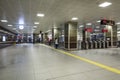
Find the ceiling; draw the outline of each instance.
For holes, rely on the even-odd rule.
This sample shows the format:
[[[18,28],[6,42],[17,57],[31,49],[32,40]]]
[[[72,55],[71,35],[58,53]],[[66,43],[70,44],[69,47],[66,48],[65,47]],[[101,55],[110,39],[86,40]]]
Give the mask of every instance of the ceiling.
[[[7,21],[9,22],[5,23],[0,22],[0,25],[14,32],[32,33],[33,31],[33,26],[38,26],[34,32],[37,33],[41,30],[44,31],[46,31],[52,28],[53,27],[62,27],[62,26],[65,22],[70,21],[72,17],[78,17],[78,18],[77,22],[80,24],[91,22],[93,23],[102,18],[112,19],[119,23],[120,19],[120,0],[103,0],[106,1],[112,2],[112,5],[108,7],[104,8],[102,8],[98,7],[98,3],[104,1],[102,0],[0,0],[0,20],[5,19],[9,20]],[[19,26],[21,20],[24,24],[24,28],[25,27],[23,30],[19,30]],[[37,17],[36,14],[38,13],[44,13],[45,15],[45,17]],[[33,23],[36,21],[40,23],[41,24],[36,25]],[[13,25],[12,27],[6,25],[10,24]],[[16,28],[16,30],[14,29],[13,31],[13,28]]]

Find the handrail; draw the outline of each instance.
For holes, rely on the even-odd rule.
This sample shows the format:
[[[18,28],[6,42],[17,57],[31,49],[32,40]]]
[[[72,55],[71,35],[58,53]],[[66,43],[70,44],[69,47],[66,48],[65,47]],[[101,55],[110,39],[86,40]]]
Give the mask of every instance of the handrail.
[[[0,42],[0,44],[12,43],[15,43],[15,41],[7,41],[3,42]]]

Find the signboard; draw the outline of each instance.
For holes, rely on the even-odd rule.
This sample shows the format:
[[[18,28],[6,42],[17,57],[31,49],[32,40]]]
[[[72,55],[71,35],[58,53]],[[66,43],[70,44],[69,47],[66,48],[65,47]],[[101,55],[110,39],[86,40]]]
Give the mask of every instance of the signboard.
[[[94,31],[91,29],[93,28],[86,28],[85,31],[90,32]]]
[[[102,19],[100,24],[103,25],[115,25],[115,21],[110,20]]]
[[[108,32],[108,30],[106,29],[102,29],[103,34],[104,32]]]

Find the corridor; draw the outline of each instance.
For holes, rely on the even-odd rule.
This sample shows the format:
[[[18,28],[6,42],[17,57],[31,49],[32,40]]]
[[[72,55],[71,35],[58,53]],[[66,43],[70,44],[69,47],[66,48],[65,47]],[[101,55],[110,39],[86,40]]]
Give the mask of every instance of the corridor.
[[[118,80],[120,79],[120,75],[116,73],[101,68],[92,64],[86,62],[61,53],[55,49],[42,44],[20,44],[5,48],[0,50],[0,80]],[[92,55],[93,55],[93,60],[99,61],[101,63],[103,63],[107,65],[111,63],[106,64],[106,61],[102,62],[102,59],[98,58],[98,60],[94,57],[100,56],[99,54],[93,54],[89,55],[89,53],[85,53],[84,49],[83,51],[71,51],[72,55],[73,53],[79,56],[88,58],[89,60]],[[106,58],[106,60],[110,60],[109,59],[114,61],[118,59],[113,57],[114,58],[107,56],[110,58]],[[118,66],[120,62],[120,60],[116,62]],[[104,52],[103,54],[101,56],[104,56]],[[116,56],[120,56],[119,54]],[[120,67],[119,68],[116,67],[118,70]],[[94,51],[91,52],[95,53]]]

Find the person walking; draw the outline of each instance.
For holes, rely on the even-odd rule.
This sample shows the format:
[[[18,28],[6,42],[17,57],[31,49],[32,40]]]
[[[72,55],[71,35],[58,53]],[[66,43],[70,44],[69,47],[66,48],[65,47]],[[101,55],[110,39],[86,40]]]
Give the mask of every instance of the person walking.
[[[58,46],[58,40],[59,39],[55,38],[55,47],[57,50]]]

